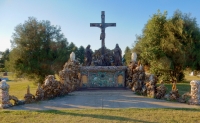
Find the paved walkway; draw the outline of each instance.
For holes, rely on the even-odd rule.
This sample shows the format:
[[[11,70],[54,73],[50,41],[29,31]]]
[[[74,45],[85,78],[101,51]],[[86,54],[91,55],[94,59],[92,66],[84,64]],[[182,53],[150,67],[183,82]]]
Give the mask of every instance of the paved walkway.
[[[195,105],[191,105],[174,102],[171,102],[163,100],[154,99],[136,95],[131,91],[129,90],[92,90],[88,91],[76,91],[71,93],[66,96],[62,97],[58,97],[54,99],[46,101],[41,101],[36,103],[17,106],[15,106],[11,108],[8,109],[12,110],[52,110],[73,109],[96,109],[117,108],[200,108],[200,106]]]

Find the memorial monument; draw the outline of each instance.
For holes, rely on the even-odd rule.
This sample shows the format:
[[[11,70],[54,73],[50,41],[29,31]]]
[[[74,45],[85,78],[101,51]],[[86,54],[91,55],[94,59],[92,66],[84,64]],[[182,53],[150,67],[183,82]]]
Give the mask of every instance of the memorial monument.
[[[101,42],[101,48],[92,52],[90,48],[93,46],[88,45],[86,49],[85,56],[85,66],[81,66],[81,86],[82,88],[103,87],[125,87],[125,72],[127,68],[126,66],[122,66],[122,54],[121,49],[118,44],[114,45],[114,49],[112,50],[106,48],[105,43],[105,31],[106,27],[116,27],[116,23],[105,23],[105,13],[103,10],[101,13],[101,23],[90,23],[90,27],[99,27],[101,30],[100,38]]]

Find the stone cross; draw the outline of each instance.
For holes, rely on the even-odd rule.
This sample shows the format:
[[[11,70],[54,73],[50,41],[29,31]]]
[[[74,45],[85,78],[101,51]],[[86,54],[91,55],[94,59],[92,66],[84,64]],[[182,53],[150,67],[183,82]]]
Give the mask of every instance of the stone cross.
[[[99,27],[101,30],[100,40],[102,40],[102,48],[106,47],[105,46],[105,28],[108,27],[116,27],[116,23],[105,23],[105,13],[103,10],[101,13],[101,23],[90,23],[90,27]]]

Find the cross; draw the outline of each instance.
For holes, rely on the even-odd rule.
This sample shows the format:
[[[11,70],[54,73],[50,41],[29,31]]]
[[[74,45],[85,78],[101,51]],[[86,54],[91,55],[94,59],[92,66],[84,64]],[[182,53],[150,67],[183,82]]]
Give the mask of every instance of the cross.
[[[102,48],[105,48],[105,28],[108,27],[116,27],[116,23],[105,23],[105,13],[103,10],[101,13],[101,23],[90,23],[90,27],[99,27],[101,30],[100,40],[102,40]]]

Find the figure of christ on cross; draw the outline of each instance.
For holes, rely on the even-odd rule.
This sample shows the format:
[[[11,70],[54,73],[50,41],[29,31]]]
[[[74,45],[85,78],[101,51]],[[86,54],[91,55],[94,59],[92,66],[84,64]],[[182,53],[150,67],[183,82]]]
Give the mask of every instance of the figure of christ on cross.
[[[101,23],[90,23],[90,27],[99,27],[101,30],[100,40],[102,40],[102,47],[101,45],[102,51],[102,56],[104,54],[105,42],[105,28],[108,27],[116,27],[116,23],[105,23],[105,13],[103,10],[101,13]]]

